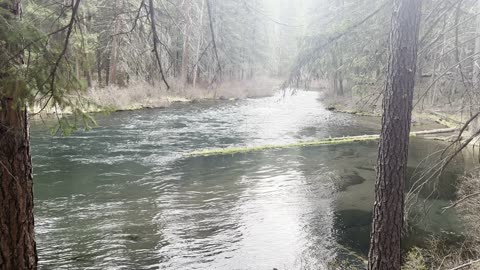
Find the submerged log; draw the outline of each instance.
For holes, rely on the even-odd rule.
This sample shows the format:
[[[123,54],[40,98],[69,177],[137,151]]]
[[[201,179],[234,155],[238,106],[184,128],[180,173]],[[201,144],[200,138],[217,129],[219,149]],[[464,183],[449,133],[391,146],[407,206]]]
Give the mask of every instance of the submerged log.
[[[281,149],[316,146],[329,145],[345,144],[357,142],[378,140],[380,135],[376,134],[374,135],[368,135],[352,136],[328,138],[312,141],[303,141],[285,144],[269,145],[247,146],[219,148],[199,150],[191,152],[186,155],[187,157],[204,156],[229,155],[244,153],[263,151],[277,149]],[[446,128],[442,129],[438,129],[412,132],[409,135],[413,137],[417,136],[446,133],[458,131],[458,128]]]
[[[250,146],[221,148],[200,150],[191,152],[186,155],[188,156],[205,156],[224,155],[253,152],[269,150],[274,149],[281,149],[302,147],[315,146],[326,145],[343,144],[355,142],[377,140],[379,137],[379,135],[364,135],[360,136],[354,136],[344,137],[328,138],[315,141],[297,142],[287,144],[269,145]]]
[[[449,133],[459,131],[459,128],[444,128],[442,129],[427,130],[423,131],[411,132],[411,136],[424,135],[440,134],[445,133]]]

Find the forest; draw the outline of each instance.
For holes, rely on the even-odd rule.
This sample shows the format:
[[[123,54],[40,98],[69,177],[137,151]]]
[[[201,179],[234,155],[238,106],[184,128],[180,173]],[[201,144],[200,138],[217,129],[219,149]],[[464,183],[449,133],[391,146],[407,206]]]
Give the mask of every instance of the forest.
[[[46,269],[367,269],[371,270],[480,269],[480,24],[480,0],[60,0],[0,0],[0,270]]]

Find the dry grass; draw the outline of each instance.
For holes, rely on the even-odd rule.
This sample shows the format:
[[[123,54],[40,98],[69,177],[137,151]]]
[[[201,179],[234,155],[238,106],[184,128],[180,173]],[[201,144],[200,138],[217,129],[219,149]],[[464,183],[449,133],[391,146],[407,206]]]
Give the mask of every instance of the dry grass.
[[[480,192],[480,168],[477,168],[472,174],[464,176],[459,182],[457,197],[458,201],[452,204],[458,212],[461,219],[457,222],[462,222],[464,229],[464,234],[465,240],[461,243],[453,244],[444,239],[431,239],[428,249],[414,249],[408,255],[404,268],[409,270],[432,269],[455,269],[459,266],[480,259],[480,195],[477,193]],[[480,270],[480,263],[476,263],[460,268],[461,269]],[[430,267],[424,268],[426,264]],[[424,264],[419,263],[420,261]]]
[[[147,107],[166,107],[175,102],[186,102],[194,100],[207,99],[238,99],[260,97],[273,95],[275,91],[279,88],[280,80],[263,77],[250,80],[238,81],[231,81],[220,84],[205,87],[200,84],[195,88],[190,86],[184,87],[177,81],[170,80],[171,89],[167,91],[162,83],[158,82],[153,85],[143,82],[132,82],[128,87],[124,88],[114,86],[110,86],[103,88],[94,87],[88,90],[87,95],[87,99],[101,107],[108,108],[115,110],[129,110]]]
[[[133,83],[128,87],[124,88],[114,86],[110,86],[102,88],[92,88],[87,91],[87,99],[100,107],[110,108],[114,110],[125,110],[136,109],[144,107],[166,107],[173,101],[179,101],[186,100],[184,97],[183,100],[179,94],[167,91],[160,87],[141,82]]]
[[[473,174],[466,176],[461,179],[460,184],[458,190],[458,197],[461,201],[457,206],[458,211],[459,211],[462,218],[465,223],[465,232],[478,247],[480,248],[480,194],[477,193],[480,192],[480,168],[477,168]]]
[[[280,79],[265,77],[259,77],[249,80],[244,80],[228,81],[217,84],[209,85],[204,85],[200,84],[197,88],[193,88],[189,87],[182,92],[184,96],[191,99],[228,99],[235,98],[233,99],[255,98],[269,96],[273,95],[275,91],[279,89],[282,82]]]

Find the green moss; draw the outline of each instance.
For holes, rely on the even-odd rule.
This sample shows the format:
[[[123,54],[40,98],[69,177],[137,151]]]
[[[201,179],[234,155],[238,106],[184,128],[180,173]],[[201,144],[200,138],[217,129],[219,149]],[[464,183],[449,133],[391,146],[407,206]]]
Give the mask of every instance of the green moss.
[[[343,110],[333,110],[336,112],[342,113],[355,115],[362,116],[377,117],[381,117],[381,114],[376,113],[372,113],[363,111]]]
[[[219,148],[200,150],[191,152],[186,155],[190,157],[197,156],[206,156],[229,155],[263,151],[277,149],[283,149],[305,147],[328,145],[348,144],[357,142],[378,140],[380,135],[363,135],[361,136],[351,136],[330,138],[322,139],[314,141],[304,141],[296,142],[288,144],[268,145],[253,146],[235,147]],[[409,137],[414,137],[421,136],[417,132],[411,132]],[[433,129],[432,132],[436,132]],[[427,134],[421,134],[424,135],[429,135]]]
[[[406,260],[403,266],[402,265],[402,270],[424,270],[428,269],[426,265],[426,261],[421,249],[417,248],[415,248],[408,252]]]
[[[274,149],[282,149],[314,146],[329,145],[345,144],[364,141],[368,141],[377,140],[379,137],[379,135],[366,135],[362,136],[353,136],[347,137],[331,138],[314,141],[301,142],[297,142],[288,144],[278,145],[266,145],[256,146],[234,147],[215,149],[210,149],[195,151],[186,155],[188,156],[203,156],[226,155],[231,155],[236,154],[262,151]]]

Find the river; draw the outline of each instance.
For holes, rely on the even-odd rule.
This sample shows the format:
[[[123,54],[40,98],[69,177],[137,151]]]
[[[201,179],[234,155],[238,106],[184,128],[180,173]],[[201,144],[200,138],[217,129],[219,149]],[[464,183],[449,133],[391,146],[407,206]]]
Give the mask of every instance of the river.
[[[327,111],[323,107],[316,92],[299,91],[296,95],[284,97],[280,95],[268,98],[175,105],[169,108],[96,115],[99,127],[67,137],[52,136],[39,121],[33,123],[32,136],[35,188],[35,220],[40,269],[241,269],[339,269],[345,264],[362,265],[360,258],[367,253],[374,185],[374,167],[377,151],[376,142],[275,150],[223,156],[187,157],[187,153],[195,150],[233,146],[277,144],[347,135],[375,134],[379,132],[378,120]],[[454,214],[440,215],[440,207],[447,205],[454,191],[454,171],[444,177],[442,186],[435,199],[431,199],[433,221],[421,225],[425,234],[458,231]],[[424,160],[428,155],[445,146],[441,143],[413,138],[411,145],[409,170],[411,176],[428,165]],[[463,166],[461,160],[456,162],[456,168]]]

